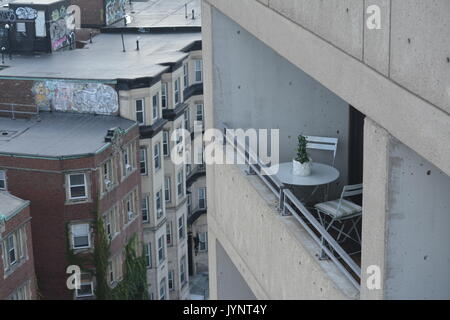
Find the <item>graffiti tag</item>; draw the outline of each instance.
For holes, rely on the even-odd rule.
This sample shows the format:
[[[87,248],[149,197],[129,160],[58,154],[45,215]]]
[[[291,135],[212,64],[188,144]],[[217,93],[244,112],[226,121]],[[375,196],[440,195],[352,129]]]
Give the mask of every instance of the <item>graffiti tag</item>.
[[[35,20],[37,17],[37,10],[34,9],[29,7],[18,7],[15,12],[18,19],[23,20]]]
[[[106,15],[106,25],[109,25],[119,20],[124,18],[126,13],[125,8],[126,0],[107,0],[106,9],[105,11]]]
[[[0,22],[15,22],[16,20],[16,16],[13,10],[9,9],[7,10],[0,10]]]

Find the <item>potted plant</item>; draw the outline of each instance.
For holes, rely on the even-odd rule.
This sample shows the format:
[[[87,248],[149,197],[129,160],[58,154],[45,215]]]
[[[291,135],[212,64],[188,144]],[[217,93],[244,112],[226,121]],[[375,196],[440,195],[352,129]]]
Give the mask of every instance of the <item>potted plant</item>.
[[[308,143],[306,137],[302,135],[301,134],[298,138],[298,142],[297,153],[296,157],[293,161],[293,173],[294,175],[303,176],[308,176],[311,174],[311,170],[312,160],[309,156],[307,152],[307,145]]]

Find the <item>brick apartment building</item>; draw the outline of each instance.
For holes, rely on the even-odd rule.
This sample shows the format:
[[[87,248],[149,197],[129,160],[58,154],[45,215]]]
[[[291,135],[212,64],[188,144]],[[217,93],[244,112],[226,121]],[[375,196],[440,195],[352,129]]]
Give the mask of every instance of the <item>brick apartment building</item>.
[[[6,182],[5,189],[14,195],[30,201],[32,221],[33,247],[38,285],[41,298],[50,299],[93,298],[95,288],[95,266],[92,262],[92,255],[99,240],[96,223],[97,216],[103,218],[106,236],[110,239],[110,257],[108,263],[108,282],[112,288],[123,278],[124,246],[135,236],[139,242],[141,237],[141,221],[139,213],[140,191],[140,177],[137,165],[139,131],[134,122],[112,115],[100,115],[54,112],[42,112],[36,117],[25,119],[0,118],[2,137],[0,141],[0,168]],[[75,261],[83,261],[82,288],[73,292],[66,287],[66,268]]]
[[[0,170],[0,300],[32,300],[38,298],[36,284],[36,279],[34,269],[33,248],[29,202],[18,198],[6,192],[6,178],[4,170]]]

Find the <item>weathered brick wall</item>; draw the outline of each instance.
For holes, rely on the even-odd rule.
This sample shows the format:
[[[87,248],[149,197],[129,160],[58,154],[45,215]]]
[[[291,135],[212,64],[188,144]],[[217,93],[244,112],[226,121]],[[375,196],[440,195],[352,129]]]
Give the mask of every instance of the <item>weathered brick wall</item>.
[[[80,6],[81,12],[81,26],[102,26],[105,24],[104,17],[104,0],[71,0],[71,4]]]

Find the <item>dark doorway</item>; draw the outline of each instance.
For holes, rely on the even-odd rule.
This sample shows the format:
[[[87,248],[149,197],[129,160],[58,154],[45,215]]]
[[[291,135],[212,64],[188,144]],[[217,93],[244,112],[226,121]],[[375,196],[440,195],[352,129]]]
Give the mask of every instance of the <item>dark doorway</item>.
[[[349,153],[348,162],[349,168],[349,174],[348,178],[349,184],[357,184],[362,183],[363,179],[363,164],[364,128],[364,121],[366,116],[350,105],[349,122]]]

